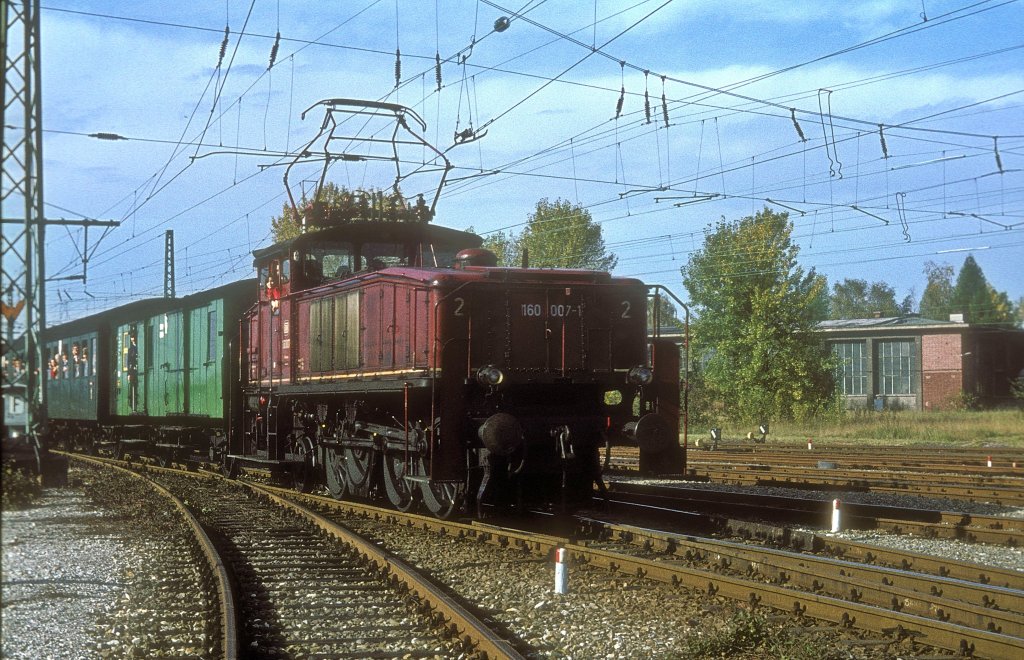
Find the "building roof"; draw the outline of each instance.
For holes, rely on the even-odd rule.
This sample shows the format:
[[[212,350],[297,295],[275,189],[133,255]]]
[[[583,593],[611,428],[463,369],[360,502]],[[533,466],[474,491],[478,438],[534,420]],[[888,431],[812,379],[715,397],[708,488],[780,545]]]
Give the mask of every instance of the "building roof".
[[[818,322],[817,327],[822,330],[868,329],[941,327],[947,328],[965,327],[969,324],[959,322],[935,320],[921,317],[914,315],[909,316],[851,319],[826,320]]]

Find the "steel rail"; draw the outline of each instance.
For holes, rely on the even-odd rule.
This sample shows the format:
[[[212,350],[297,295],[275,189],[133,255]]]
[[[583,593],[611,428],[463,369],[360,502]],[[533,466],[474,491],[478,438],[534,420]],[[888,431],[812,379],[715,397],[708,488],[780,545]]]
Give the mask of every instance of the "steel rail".
[[[219,624],[221,657],[230,660],[240,657],[238,626],[238,610],[235,603],[237,599],[232,584],[230,572],[216,548],[198,520],[185,504],[176,496],[163,486],[140,473],[118,464],[126,462],[101,459],[64,452],[57,452],[79,461],[124,473],[142,481],[168,500],[172,502],[192,531],[193,536],[205,558],[216,589],[219,602]]]
[[[1024,638],[1024,591],[1004,587],[988,586],[940,576],[915,574],[903,570],[793,552],[745,545],[740,543],[702,538],[698,541],[677,535],[621,524],[610,525],[594,521],[609,540],[620,541],[709,566],[716,570],[726,570],[743,575],[760,576],[782,585],[791,585],[806,591],[826,594],[885,609],[942,620],[984,630],[990,630]]]
[[[290,500],[261,485],[245,483],[250,489],[268,498],[276,504],[297,515],[353,548],[380,569],[392,575],[419,598],[446,618],[449,631],[460,638],[479,652],[486,653],[488,658],[520,659],[524,657],[510,644],[492,630],[489,626],[434,584],[426,580],[423,574],[402,560],[353,532]]]

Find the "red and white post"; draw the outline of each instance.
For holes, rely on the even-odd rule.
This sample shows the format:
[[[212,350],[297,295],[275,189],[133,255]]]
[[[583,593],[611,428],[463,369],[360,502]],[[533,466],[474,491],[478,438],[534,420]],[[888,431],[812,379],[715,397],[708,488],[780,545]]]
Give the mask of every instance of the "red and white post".
[[[993,457],[989,456],[987,458],[987,466],[988,468],[992,468],[993,466],[992,462],[992,458]]]
[[[554,590],[556,594],[568,594],[568,573],[566,560],[567,556],[566,550],[562,548],[558,548],[555,552],[555,586]]]
[[[840,509],[840,499],[834,499],[832,503],[831,532],[839,532],[841,528]]]
[[[813,440],[810,438],[808,438],[807,443],[807,447],[808,451],[812,451],[813,449]]]

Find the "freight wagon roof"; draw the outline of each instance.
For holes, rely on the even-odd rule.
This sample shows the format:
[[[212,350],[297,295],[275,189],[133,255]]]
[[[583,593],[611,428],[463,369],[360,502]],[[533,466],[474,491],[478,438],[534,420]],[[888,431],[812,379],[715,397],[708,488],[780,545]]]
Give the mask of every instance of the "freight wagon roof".
[[[254,263],[258,263],[268,256],[287,253],[319,242],[340,240],[354,242],[363,242],[432,243],[440,245],[453,245],[462,248],[480,247],[482,239],[475,234],[439,226],[421,223],[405,223],[378,221],[349,221],[338,226],[305,233],[295,238],[253,251]]]
[[[48,326],[43,333],[44,340],[50,337],[60,337],[86,333],[94,330],[101,324],[146,317],[155,314],[191,306],[222,297],[248,296],[255,299],[257,289],[256,280],[251,278],[234,282],[211,289],[198,292],[186,296],[173,298],[150,298],[133,302],[58,325]]]

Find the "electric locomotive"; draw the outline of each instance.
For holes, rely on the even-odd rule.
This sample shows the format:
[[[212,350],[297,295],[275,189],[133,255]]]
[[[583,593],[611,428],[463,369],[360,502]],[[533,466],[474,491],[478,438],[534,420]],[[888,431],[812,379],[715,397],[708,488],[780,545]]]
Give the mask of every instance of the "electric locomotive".
[[[298,490],[309,491],[322,481],[335,497],[385,498],[402,511],[421,503],[436,516],[447,517],[467,506],[479,514],[483,505],[574,507],[588,502],[600,478],[600,448],[619,441],[638,442],[643,463],[662,472],[683,472],[685,457],[679,445],[679,351],[674,342],[647,338],[647,288],[641,281],[597,271],[502,268],[476,235],[431,225],[411,214],[405,222],[368,221],[352,216],[254,253],[259,300],[240,320],[241,411],[233,415],[224,467],[230,475],[245,467],[261,467],[286,474]]]

